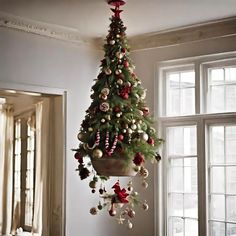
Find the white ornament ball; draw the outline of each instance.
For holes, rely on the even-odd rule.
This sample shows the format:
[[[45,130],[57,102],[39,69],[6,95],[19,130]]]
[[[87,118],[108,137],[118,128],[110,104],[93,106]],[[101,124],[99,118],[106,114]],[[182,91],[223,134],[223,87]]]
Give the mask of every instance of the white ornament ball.
[[[143,133],[142,132],[141,137],[144,141],[148,141],[149,137],[147,133]]]
[[[123,84],[123,80],[122,79],[118,79],[117,82],[117,84],[122,85]]]
[[[101,120],[101,123],[105,123],[106,121],[103,117]]]
[[[117,113],[116,116],[116,117],[120,118],[118,117],[121,117],[121,113]]]
[[[133,132],[133,130],[129,128],[128,128],[127,132],[128,130],[128,134],[132,134]]]
[[[125,133],[128,131],[125,129],[123,129],[122,132]]]
[[[133,228],[133,224],[129,221],[128,220],[127,227],[128,229],[132,229]]]
[[[122,70],[121,69],[117,69],[115,72],[116,75],[118,75],[122,73]]]
[[[109,41],[110,45],[114,45],[115,44],[115,40],[111,40]]]
[[[131,127],[132,130],[136,130],[137,129],[137,125],[136,124],[132,124]]]

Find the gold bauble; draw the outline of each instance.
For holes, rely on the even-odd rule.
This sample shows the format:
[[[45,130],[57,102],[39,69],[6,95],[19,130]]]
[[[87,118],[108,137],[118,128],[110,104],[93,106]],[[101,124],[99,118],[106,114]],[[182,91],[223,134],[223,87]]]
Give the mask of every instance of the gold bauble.
[[[95,149],[92,154],[93,157],[96,158],[101,158],[103,156],[103,152],[99,149]]]

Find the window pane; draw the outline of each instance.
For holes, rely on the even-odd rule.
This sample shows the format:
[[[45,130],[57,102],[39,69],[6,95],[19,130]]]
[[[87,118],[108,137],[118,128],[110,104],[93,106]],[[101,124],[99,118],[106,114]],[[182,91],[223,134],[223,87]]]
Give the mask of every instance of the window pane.
[[[181,96],[181,113],[182,115],[186,115],[195,113],[195,88],[183,88],[185,89],[181,89]]]
[[[195,73],[193,70],[189,71],[185,70],[187,71],[171,72],[167,73],[166,76],[166,90],[167,98],[166,107],[167,115],[174,116],[185,115],[194,114],[195,112]]]
[[[218,68],[220,69],[210,69],[210,84],[220,84],[224,82],[224,69],[222,68]]]
[[[169,220],[169,235],[172,236],[184,236],[184,222],[182,218],[175,217],[171,217]]]
[[[169,215],[172,216],[183,216],[183,194],[170,194],[169,199],[170,197],[169,201],[170,205],[169,210],[170,208]]]
[[[235,107],[236,99],[236,78],[235,74],[236,68],[234,67],[230,67],[226,68],[209,69],[209,76],[208,81],[209,85],[208,108],[208,112],[225,112],[236,111],[236,105]]]
[[[180,114],[180,90],[178,89],[173,89],[168,92],[168,107],[167,111],[168,115],[176,116]]]
[[[225,167],[212,167],[211,170],[210,175],[211,173],[211,192],[214,193],[225,193],[225,180],[224,175],[225,177],[224,168]]]
[[[196,193],[197,191],[197,158],[185,158],[184,161],[184,192],[191,193]]]
[[[184,194],[184,215],[185,217],[196,218],[198,217],[198,201],[197,196],[198,198],[197,194]]]
[[[180,86],[185,88],[188,87],[195,87],[195,75],[194,71],[187,71],[185,72],[181,72],[180,75]]]
[[[236,195],[234,196],[228,196],[226,197],[227,211],[227,221],[234,222],[236,223]]]
[[[235,236],[236,234],[236,224],[227,224],[227,236]]]
[[[230,194],[236,194],[236,166],[231,166],[233,167],[226,167],[226,175],[227,185],[226,183],[227,188],[225,189],[227,189],[227,193]]]
[[[225,110],[228,111],[235,111],[236,109],[236,85],[228,85],[227,87],[226,85],[225,91],[226,101]]]
[[[219,220],[225,220],[225,196],[223,195],[213,195],[212,193],[210,203],[210,219]]]
[[[169,85],[171,89],[178,88],[180,87],[180,77],[179,73],[168,73],[167,76],[167,80],[168,78]]]
[[[213,165],[214,164],[224,163],[224,127],[222,126],[214,126],[210,128],[210,161]]]
[[[171,143],[172,144],[168,146],[169,155],[183,155],[187,156],[196,155],[196,130],[195,126],[187,126],[185,127],[178,127],[168,128],[169,136],[168,134],[169,143]]]
[[[185,236],[198,236],[198,222],[199,221],[195,220],[186,219],[185,222]]]
[[[221,86],[211,86],[209,90],[210,94],[210,104],[209,111],[212,112],[221,112],[225,110],[225,98],[224,93],[225,95],[224,85],[219,85]]]
[[[233,68],[225,68],[225,77],[226,81],[230,81],[235,82],[236,80],[236,67],[231,67]]]
[[[170,190],[173,192],[181,192],[179,193],[183,192],[183,185],[184,187],[183,178],[183,167],[171,167],[170,174]]]
[[[224,223],[216,222],[214,222],[214,221],[210,223],[210,236],[224,236],[225,234],[225,225]]]
[[[226,128],[226,159],[226,163],[229,164],[236,164],[236,126],[229,126],[227,127]]]

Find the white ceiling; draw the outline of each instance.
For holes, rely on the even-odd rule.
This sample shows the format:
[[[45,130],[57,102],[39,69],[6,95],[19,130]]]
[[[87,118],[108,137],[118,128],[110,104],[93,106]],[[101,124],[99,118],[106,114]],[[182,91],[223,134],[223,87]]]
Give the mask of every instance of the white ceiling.
[[[129,36],[133,36],[145,33],[155,32],[209,21],[234,16],[236,15],[236,0],[126,0],[127,4],[123,8],[122,18],[126,26],[128,27],[127,32]],[[88,37],[104,37],[107,33],[109,22],[110,12],[106,0],[20,0],[0,0],[0,11],[22,17],[28,19],[61,26],[69,28],[76,31],[83,36]]]

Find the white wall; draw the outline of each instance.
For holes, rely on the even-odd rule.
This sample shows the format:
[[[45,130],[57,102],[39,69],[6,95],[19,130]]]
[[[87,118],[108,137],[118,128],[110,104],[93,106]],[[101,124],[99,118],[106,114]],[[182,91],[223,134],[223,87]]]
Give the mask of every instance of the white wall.
[[[92,82],[98,73],[98,67],[102,58],[103,54],[100,52],[92,50],[85,46],[79,46],[43,37],[12,30],[0,28],[0,81],[10,82],[31,85],[36,85],[64,89],[68,91],[67,106],[67,136],[66,140],[67,144],[66,157],[67,172],[66,177],[66,236],[78,236],[82,235],[91,236],[114,236],[118,235],[133,236],[154,236],[154,200],[153,181],[149,181],[149,187],[142,198],[149,200],[150,209],[148,212],[138,211],[134,223],[134,229],[130,232],[124,227],[118,225],[103,213],[104,217],[92,216],[89,213],[89,209],[97,202],[97,198],[91,195],[86,181],[81,182],[76,172],[76,163],[70,150],[71,148],[76,147],[78,143],[76,138],[81,122],[90,103],[90,89]],[[136,65],[136,71],[143,82],[144,87],[148,88],[148,95],[147,100],[152,110],[153,109],[155,68],[157,62],[163,60],[193,56],[226,51],[236,50],[235,37],[230,37],[176,46],[150,50],[137,51],[132,53],[132,57]],[[153,177],[154,167],[151,167],[151,178]]]
[[[184,58],[204,55],[227,52],[236,51],[236,36],[232,36],[230,37],[226,37],[198,42],[187,43],[182,45],[166,47],[146,50],[135,51],[131,54],[133,61],[136,66],[136,72],[141,80],[144,87],[148,89],[147,96],[147,101],[149,105],[151,112],[154,112],[154,94],[157,89],[154,85],[154,82],[156,78],[157,70],[157,66],[158,62],[175,59],[179,59]],[[142,227],[139,235],[155,236],[152,230],[154,227],[154,215],[156,213],[152,210],[145,220],[146,224],[143,225],[144,218],[138,218],[138,225],[144,226]],[[149,202],[150,208],[154,209],[154,200],[151,196],[154,196],[154,184],[157,184],[157,180],[153,180],[150,184],[149,193],[148,191],[145,198],[151,197],[151,201]],[[154,171],[151,171],[150,179],[154,179]],[[145,235],[145,229],[147,233]],[[164,227],[164,225],[161,226]]]

